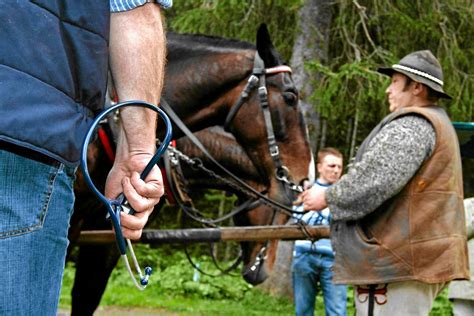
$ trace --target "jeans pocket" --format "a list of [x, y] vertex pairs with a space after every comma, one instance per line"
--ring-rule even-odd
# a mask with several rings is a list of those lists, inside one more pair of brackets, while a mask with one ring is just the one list
[[65, 165], [59, 163], [52, 165], [46, 164], [33, 160], [5, 151], [0, 151], [0, 238], [5, 238], [25, 234], [42, 228], [47, 212], [57, 175], [61, 172]]

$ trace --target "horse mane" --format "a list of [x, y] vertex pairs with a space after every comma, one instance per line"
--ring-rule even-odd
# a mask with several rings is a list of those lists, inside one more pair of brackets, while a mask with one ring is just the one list
[[244, 41], [207, 35], [197, 34], [181, 33], [169, 32], [167, 34], [168, 50], [171, 51], [178, 56], [184, 54], [189, 57], [195, 57], [204, 55], [208, 55], [211, 53], [219, 53], [238, 50], [254, 50], [257, 48], [254, 44]]

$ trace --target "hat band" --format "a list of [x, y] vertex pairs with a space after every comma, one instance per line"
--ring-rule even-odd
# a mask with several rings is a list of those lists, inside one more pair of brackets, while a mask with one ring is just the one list
[[416, 69], [415, 69], [405, 66], [397, 64], [395, 64], [391, 67], [394, 69], [398, 69], [402, 70], [421, 76], [434, 82], [439, 84], [439, 85], [443, 86], [443, 81], [429, 74]]

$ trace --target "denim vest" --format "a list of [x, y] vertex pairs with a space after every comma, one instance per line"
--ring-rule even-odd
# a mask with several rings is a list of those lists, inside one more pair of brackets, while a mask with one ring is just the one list
[[80, 148], [85, 134], [95, 115], [102, 109], [107, 81], [109, 18], [109, 1], [88, 0], [72, 1], [34, 0], [30, 1], [0, 1], [0, 8], [0, 79], [0, 139], [44, 154], [72, 166], [77, 165], [80, 157]]

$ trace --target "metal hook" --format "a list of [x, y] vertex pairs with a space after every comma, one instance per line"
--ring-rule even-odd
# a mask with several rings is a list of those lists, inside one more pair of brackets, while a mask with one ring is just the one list
[[[167, 115], [160, 109], [154, 105], [141, 101], [127, 101], [129, 102], [118, 103], [108, 108], [102, 112], [95, 118], [86, 134], [83, 144], [80, 166], [85, 180], [88, 186], [99, 199], [106, 207], [115, 231], [115, 235], [118, 247], [127, 269], [136, 287], [140, 290], [144, 290], [148, 283], [152, 270], [150, 267], [146, 267], [143, 274], [140, 268], [130, 240], [124, 238], [121, 230], [120, 219], [120, 212], [125, 211], [129, 214], [135, 213], [129, 206], [124, 195], [120, 194], [118, 198], [111, 200], [107, 199], [95, 186], [91, 179], [87, 165], [87, 149], [95, 129], [104, 117], [110, 113], [117, 110], [122, 107], [129, 106], [139, 106], [151, 109], [158, 113], [165, 123], [166, 129], [166, 133], [163, 141], [158, 148], [155, 154], [140, 175], [141, 179], [145, 179], [148, 174], [158, 161], [167, 148], [171, 140], [172, 130], [170, 121]], [[140, 285], [136, 280], [130, 266], [127, 255], [127, 246], [131, 256], [136, 270], [140, 280]]]

